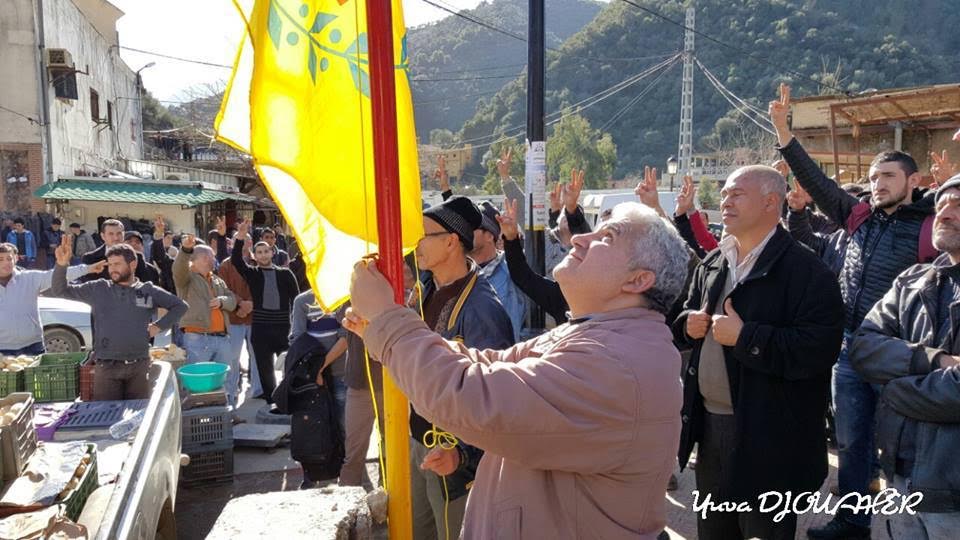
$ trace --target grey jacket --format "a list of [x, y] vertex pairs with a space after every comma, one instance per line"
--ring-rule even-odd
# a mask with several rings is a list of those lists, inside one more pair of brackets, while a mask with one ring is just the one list
[[67, 267], [58, 265], [54, 269], [50, 292], [52, 296], [77, 300], [91, 305], [94, 330], [94, 348], [98, 360], [119, 360], [128, 361], [148, 358], [149, 344], [148, 324], [153, 320], [157, 308], [165, 308], [169, 312], [155, 323], [163, 330], [169, 330], [187, 312], [187, 304], [174, 295], [149, 282], [136, 281], [130, 286], [117, 285], [110, 280], [100, 279], [77, 285], [68, 284], [66, 280]]
[[932, 263], [912, 266], [898, 276], [892, 287], [868, 314], [854, 336], [849, 354], [853, 366], [869, 383], [884, 384], [877, 409], [878, 442], [882, 452], [881, 464], [888, 478], [896, 472], [898, 458], [912, 453], [912, 468], [907, 473], [910, 491], [921, 491], [925, 495], [917, 510], [932, 512], [960, 512], [960, 469], [957, 465], [957, 450], [960, 446], [960, 366], [940, 368], [941, 356], [960, 354], [960, 302], [952, 303], [944, 313], [949, 313], [952, 328], [941, 338], [936, 338], [941, 321], [937, 320], [941, 272], [952, 265], [946, 253]]

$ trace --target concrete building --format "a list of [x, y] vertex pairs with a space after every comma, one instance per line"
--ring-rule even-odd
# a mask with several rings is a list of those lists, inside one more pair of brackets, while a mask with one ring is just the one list
[[112, 169], [123, 169], [124, 159], [140, 159], [141, 133], [136, 73], [120, 59], [116, 22], [124, 13], [105, 0], [3, 0], [0, 4], [0, 102], [0, 201], [4, 210], [12, 212], [41, 211], [44, 201], [30, 195], [40, 186], [66, 176], [99, 174]]

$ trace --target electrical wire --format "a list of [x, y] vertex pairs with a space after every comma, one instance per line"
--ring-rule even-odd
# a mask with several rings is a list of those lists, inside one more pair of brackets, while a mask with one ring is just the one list
[[175, 56], [157, 52], [145, 50], [124, 46], [120, 45], [119, 48], [133, 52], [174, 60], [182, 62], [221, 68], [232, 70], [234, 66], [215, 63]]
[[725, 86], [719, 79], [719, 78], [707, 69], [698, 58], [695, 58], [695, 63], [707, 77], [710, 80], [721, 88], [737, 101], [762, 118], [767, 119], [767, 113], [748, 102], [740, 98]]
[[[771, 125], [765, 116], [761, 116], [768, 124], [762, 123], [753, 117], [749, 112], [753, 112], [753, 109], [739, 105], [737, 101], [743, 102], [730, 91], [725, 88], [711, 73], [707, 72], [700, 62], [696, 61], [698, 66], [721, 96], [731, 104], [738, 112], [760, 128], [762, 130], [772, 135], [776, 135]], [[729, 96], [733, 96], [734, 100]], [[744, 112], [745, 108], [748, 112]]]
[[701, 31], [691, 28], [680, 22], [669, 18], [654, 10], [643, 6], [631, 0], [620, 0], [623, 2], [680, 28], [687, 30], [712, 42], [737, 52], [747, 57], [776, 68], [787, 72], [799, 78], [805, 79], [821, 86], [829, 88], [846, 95], [853, 95], [850, 91], [819, 81], [801, 73], [784, 67], [784, 63], [771, 61], [766, 57], [730, 44], [715, 38]]
[[0, 105], [0, 110], [2, 110], [27, 120], [32, 124], [39, 126], [45, 125], [40, 121], [34, 118], [16, 111], [12, 109]]

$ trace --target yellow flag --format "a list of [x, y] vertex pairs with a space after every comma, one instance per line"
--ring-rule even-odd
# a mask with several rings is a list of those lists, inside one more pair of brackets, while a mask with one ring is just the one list
[[[362, 256], [377, 249], [377, 227], [371, 116], [369, 63], [368, 59], [365, 0], [236, 0], [236, 4], [246, 31], [215, 125], [218, 139], [250, 154], [260, 176], [297, 237], [318, 302], [329, 310], [347, 298], [352, 265]], [[400, 0], [392, 0], [393, 14], [402, 240], [404, 248], [412, 248], [423, 234], [421, 198], [413, 111], [407, 71], [408, 57]]]

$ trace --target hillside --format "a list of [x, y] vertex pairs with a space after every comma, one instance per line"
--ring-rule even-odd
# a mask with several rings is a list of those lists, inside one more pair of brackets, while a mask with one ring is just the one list
[[[525, 68], [526, 58], [526, 43], [455, 16], [449, 16], [439, 21], [408, 29], [408, 41], [411, 58], [410, 69], [418, 135], [423, 142], [428, 142], [430, 130], [441, 128], [456, 132], [473, 115], [478, 98], [491, 96]], [[548, 47], [558, 48], [567, 39], [588, 24], [604, 5], [591, 0], [550, 0], [547, 4], [546, 27], [546, 42]], [[482, 3], [472, 10], [465, 10], [464, 14], [521, 37], [526, 37], [528, 1], [524, 0], [496, 0]]]
[[[960, 22], [960, 3], [955, 0], [770, 0], [697, 0], [697, 30], [739, 49], [723, 46], [697, 35], [696, 57], [733, 92], [764, 110], [781, 80], [791, 82], [796, 96], [931, 84], [960, 80], [960, 38], [953, 30]], [[589, 97], [660, 61], [653, 59], [620, 62], [611, 59], [658, 55], [681, 49], [683, 30], [621, 1], [613, 0], [583, 29], [566, 41], [547, 66], [547, 113]], [[637, 104], [623, 110], [648, 84], [652, 77], [581, 111], [594, 127], [616, 119], [606, 127], [618, 149], [619, 163], [615, 175], [623, 175], [647, 165], [660, 166], [677, 149], [681, 69], [675, 65]], [[465, 123], [461, 137], [479, 144], [493, 140], [490, 136], [525, 121], [525, 84], [521, 78], [507, 84], [496, 96], [483, 98], [474, 116]], [[699, 71], [695, 71], [694, 152], [706, 150], [698, 143], [731, 108]], [[683, 21], [685, 4], [677, 0], [631, 0], [677, 21]]]

